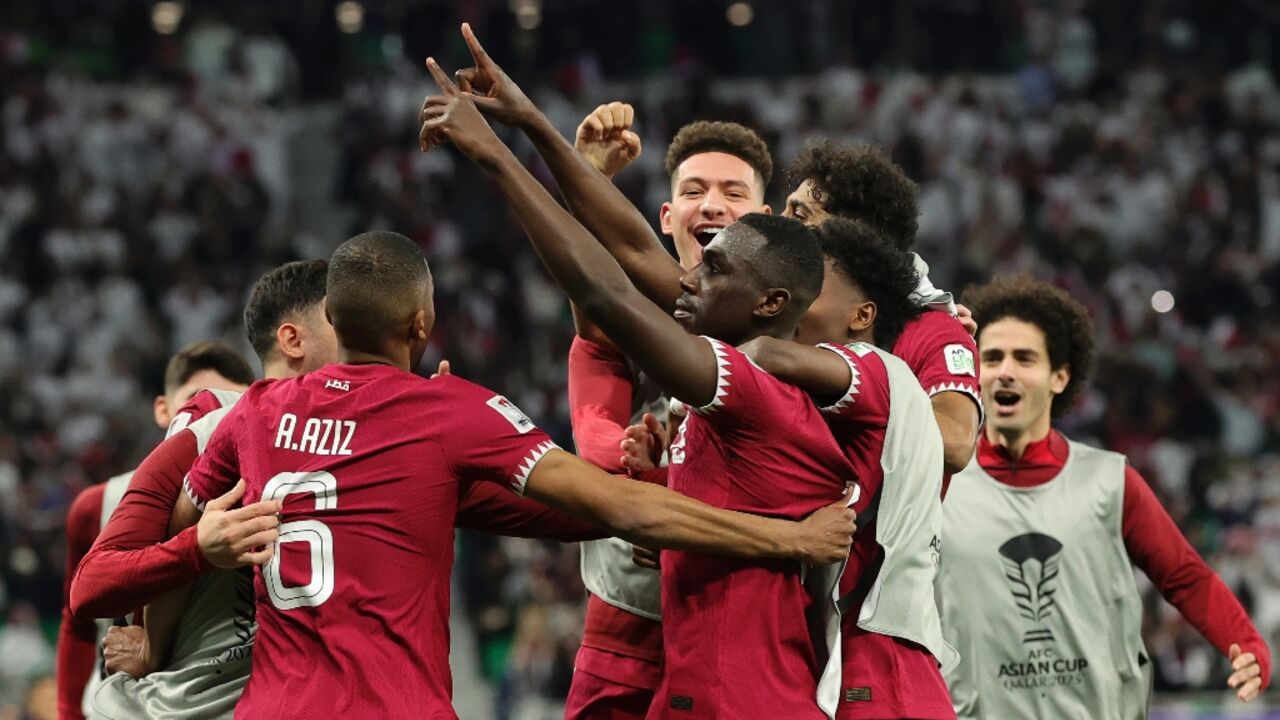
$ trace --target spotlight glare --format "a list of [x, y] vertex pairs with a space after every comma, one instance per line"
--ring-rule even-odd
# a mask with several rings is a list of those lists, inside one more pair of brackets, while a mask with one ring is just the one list
[[729, 23], [736, 27], [744, 27], [750, 24], [754, 18], [754, 11], [750, 3], [746, 2], [736, 2], [728, 6], [726, 13], [726, 18]]
[[534, 7], [525, 7], [518, 11], [516, 17], [517, 25], [524, 30], [534, 30], [540, 25], [541, 19], [541, 14], [538, 8]]
[[1154, 311], [1161, 314], [1167, 313], [1173, 309], [1175, 305], [1175, 298], [1168, 290], [1159, 290], [1153, 294], [1151, 301], [1151, 305]]
[[180, 24], [184, 13], [183, 6], [176, 2], [166, 0], [155, 4], [152, 9], [151, 19], [154, 31], [160, 34], [167, 35], [175, 32]]
[[364, 8], [360, 3], [353, 0], [346, 0], [335, 7], [335, 17], [339, 30], [344, 33], [351, 34], [357, 33], [363, 28], [364, 20]]

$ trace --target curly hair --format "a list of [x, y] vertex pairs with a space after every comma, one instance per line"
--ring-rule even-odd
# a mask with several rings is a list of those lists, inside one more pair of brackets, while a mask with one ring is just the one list
[[832, 217], [813, 229], [826, 256], [832, 260], [836, 271], [857, 285], [876, 306], [873, 335], [877, 346], [887, 349], [891, 348], [907, 323], [922, 313], [922, 308], [911, 297], [918, 284], [918, 277], [911, 256], [897, 248], [884, 234], [863, 221]]
[[918, 226], [919, 202], [919, 187], [877, 147], [866, 144], [845, 144], [829, 139], [806, 145], [788, 168], [788, 182], [792, 192], [806, 180], [813, 181], [815, 198], [821, 202], [826, 212], [834, 216], [862, 220], [888, 236], [900, 250], [908, 250], [914, 243]]
[[1059, 418], [1072, 408], [1088, 381], [1094, 358], [1094, 326], [1086, 308], [1062, 290], [1048, 283], [1023, 275], [1000, 277], [984, 285], [970, 287], [965, 291], [963, 301], [970, 309], [980, 329], [1000, 319], [1014, 318], [1037, 326], [1044, 334], [1051, 367], [1057, 369], [1066, 366], [1070, 371], [1070, 378], [1065, 390], [1052, 401], [1052, 417]]
[[767, 188], [773, 173], [773, 161], [766, 143], [755, 131], [737, 123], [727, 122], [697, 121], [684, 126], [677, 132], [668, 149], [665, 161], [665, 168], [668, 175], [673, 178], [679, 165], [693, 155], [711, 152], [721, 152], [737, 157], [754, 169], [760, 179], [762, 188]]

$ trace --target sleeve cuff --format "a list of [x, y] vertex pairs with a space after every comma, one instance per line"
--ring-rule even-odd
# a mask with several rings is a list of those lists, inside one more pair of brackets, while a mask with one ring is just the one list
[[955, 392], [960, 393], [968, 397], [974, 401], [977, 407], [979, 414], [979, 426], [985, 421], [985, 409], [979, 392], [968, 386], [957, 382], [947, 382], [936, 384], [930, 387], [926, 394], [931, 398], [943, 392]]
[[206, 501], [200, 498], [190, 481], [189, 475], [183, 478], [183, 490], [199, 511], [203, 513], [206, 507]]
[[842, 359], [849, 367], [851, 374], [850, 384], [844, 395], [834, 403], [818, 409], [825, 414], [837, 414], [854, 403], [859, 392], [861, 379], [859, 369], [844, 349], [832, 344], [825, 343], [815, 346], [834, 353]]
[[199, 575], [216, 568], [208, 560], [199, 547], [197, 529], [195, 525], [181, 531], [172, 540], [177, 546], [177, 550], [188, 566]]
[[728, 353], [723, 342], [706, 336], [700, 336], [710, 344], [715, 356], [717, 367], [716, 388], [714, 396], [707, 404], [697, 407], [685, 403], [690, 411], [703, 415], [710, 413], [722, 407], [730, 385], [729, 378], [731, 374]]
[[523, 496], [528, 479], [537, 463], [550, 451], [559, 448], [554, 441], [548, 440], [539, 444], [530, 451], [519, 465], [511, 480], [511, 489], [518, 495]]

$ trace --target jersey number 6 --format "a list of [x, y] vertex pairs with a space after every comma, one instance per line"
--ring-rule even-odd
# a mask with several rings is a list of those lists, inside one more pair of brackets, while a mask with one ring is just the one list
[[[325, 524], [317, 520], [298, 520], [281, 523], [275, 552], [264, 568], [264, 580], [272, 605], [283, 610], [301, 607], [314, 607], [323, 604], [334, 591], [334, 572], [333, 535]], [[337, 480], [331, 473], [321, 472], [288, 472], [277, 474], [264, 487], [262, 499], [284, 501], [288, 495], [299, 493], [314, 494], [316, 510], [333, 509], [337, 507]], [[306, 585], [286, 587], [280, 577], [281, 549], [285, 543], [304, 542], [309, 546], [311, 577]]]

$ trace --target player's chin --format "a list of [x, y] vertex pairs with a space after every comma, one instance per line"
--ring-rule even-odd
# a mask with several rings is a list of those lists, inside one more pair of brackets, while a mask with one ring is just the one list
[[1012, 410], [1007, 408], [999, 408], [994, 411], [988, 410], [987, 424], [996, 430], [1016, 431], [1020, 431], [1024, 429], [1026, 423], [1021, 420], [1016, 410]]

